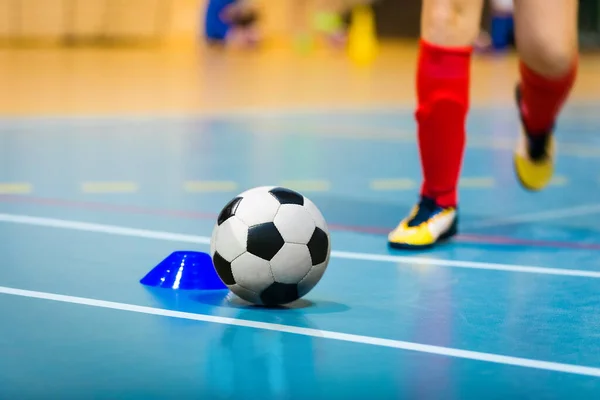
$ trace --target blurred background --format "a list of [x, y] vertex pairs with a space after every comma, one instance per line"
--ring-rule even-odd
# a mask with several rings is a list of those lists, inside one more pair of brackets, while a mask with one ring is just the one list
[[[219, 112], [242, 108], [323, 107], [356, 107], [413, 104], [412, 84], [421, 2], [416, 0], [100, 0], [0, 0], [0, 84], [5, 95], [0, 98], [0, 111], [5, 114], [152, 112]], [[513, 62], [511, 0], [487, 1], [477, 48], [481, 56], [474, 63], [473, 101], [496, 104], [511, 101], [511, 93], [504, 89], [517, 78]], [[581, 0], [580, 23], [582, 49], [593, 52], [600, 47], [600, 0]], [[582, 62], [582, 76], [594, 75], [597, 56], [591, 54], [592, 62]], [[577, 98], [596, 97], [595, 90], [575, 88]]]

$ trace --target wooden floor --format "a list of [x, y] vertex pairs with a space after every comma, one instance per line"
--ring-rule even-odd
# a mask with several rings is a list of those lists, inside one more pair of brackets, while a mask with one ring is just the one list
[[[284, 49], [271, 49], [252, 52], [218, 52], [192, 48], [164, 49], [64, 49], [56, 48], [0, 49], [0, 86], [4, 94], [0, 97], [0, 112], [4, 115], [89, 114], [224, 112], [233, 109], [261, 109], [307, 107], [369, 107], [385, 105], [412, 105], [414, 95], [413, 83], [416, 49], [414, 44], [387, 44], [382, 46], [378, 60], [369, 68], [360, 68], [351, 64], [345, 56], [328, 51], [322, 51], [309, 56], [303, 56]], [[500, 104], [512, 101], [512, 86], [517, 76], [515, 56], [476, 56], [473, 68], [473, 104]], [[577, 101], [597, 100], [600, 96], [600, 55], [586, 55], [582, 57], [580, 74], [572, 100]]]

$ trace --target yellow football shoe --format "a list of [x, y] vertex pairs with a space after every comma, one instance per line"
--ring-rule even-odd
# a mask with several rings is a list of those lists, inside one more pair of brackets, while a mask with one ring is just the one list
[[[532, 191], [538, 191], [544, 189], [552, 179], [554, 171], [555, 149], [555, 143], [552, 129], [547, 132], [531, 134], [525, 128], [522, 117], [522, 127], [521, 131], [514, 154], [514, 166], [517, 177], [521, 185], [526, 189]], [[517, 85], [516, 94], [516, 99], [517, 105], [520, 111], [521, 95], [519, 87]]]
[[420, 202], [414, 207], [408, 217], [401, 221], [397, 227], [388, 235], [388, 243], [390, 247], [398, 249], [422, 249], [430, 247], [441, 241], [456, 235], [458, 222], [457, 209], [453, 207], [444, 208], [439, 206], [430, 198], [422, 197]]

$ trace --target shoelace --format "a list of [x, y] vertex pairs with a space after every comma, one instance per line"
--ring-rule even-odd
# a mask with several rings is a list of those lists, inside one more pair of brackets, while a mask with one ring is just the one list
[[426, 197], [422, 197], [418, 205], [418, 210], [416, 215], [408, 222], [408, 226], [411, 227], [417, 226], [428, 220], [438, 207], [434, 200]]

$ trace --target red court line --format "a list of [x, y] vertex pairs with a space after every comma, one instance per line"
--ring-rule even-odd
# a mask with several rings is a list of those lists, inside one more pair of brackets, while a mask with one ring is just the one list
[[[205, 220], [215, 220], [218, 215], [211, 213], [205, 213], [193, 211], [161, 209], [131, 205], [123, 205], [89, 201], [85, 201], [18, 195], [0, 195], [0, 203], [29, 204], [96, 211], [146, 215]], [[505, 245], [587, 250], [600, 250], [600, 243], [583, 243], [559, 241], [534, 240], [514, 238], [503, 236], [493, 236], [473, 234], [459, 234], [452, 240], [461, 243], [496, 245]], [[340, 231], [382, 235], [387, 235], [390, 229], [385, 227], [353, 226], [334, 224], [329, 224], [329, 228], [333, 231]]]

